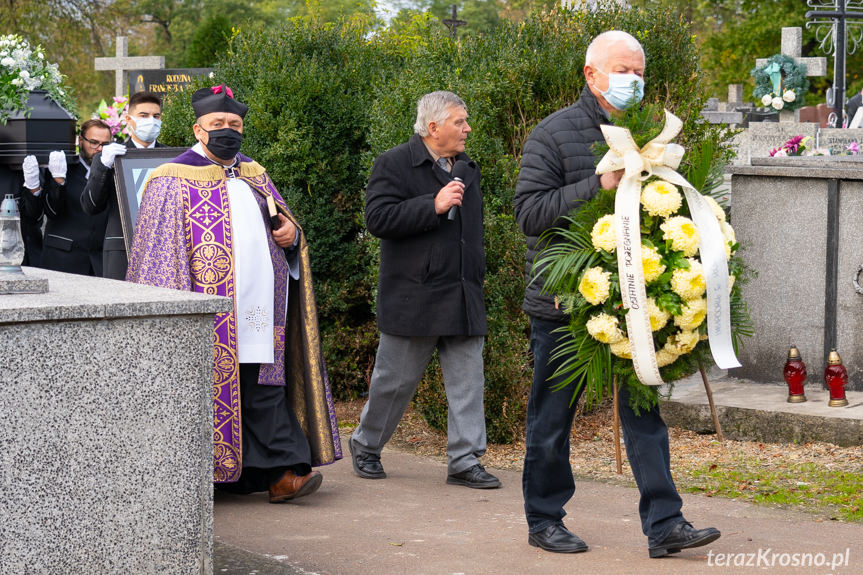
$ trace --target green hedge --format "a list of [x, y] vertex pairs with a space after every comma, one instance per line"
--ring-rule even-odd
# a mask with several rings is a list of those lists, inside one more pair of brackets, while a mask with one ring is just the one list
[[[363, 229], [364, 188], [374, 157], [411, 136], [416, 101], [422, 94], [439, 89], [453, 90], [467, 102], [472, 130], [466, 150], [480, 164], [485, 205], [486, 297], [490, 332], [485, 346], [487, 428], [491, 442], [510, 442], [520, 435], [532, 372], [527, 344], [528, 322], [519, 309], [524, 288], [523, 269], [524, 240], [513, 219], [512, 202], [522, 146], [531, 129], [547, 114], [574, 102], [583, 87], [583, 56], [590, 38], [607, 29], [624, 29], [641, 39], [647, 56], [646, 100], [663, 102], [684, 120], [686, 139], [693, 145], [706, 138], [721, 142], [727, 135], [721, 129], [697, 122], [702, 103], [695, 48], [687, 26], [677, 13], [610, 8], [599, 12], [554, 11], [532, 15], [523, 23], [502, 22], [494, 31], [453, 42], [436, 19], [420, 15], [397, 29], [370, 33], [359, 20], [325, 24], [310, 20], [292, 19], [277, 30], [237, 34], [226, 57], [216, 66], [216, 80], [230, 84], [239, 99], [249, 104], [243, 151], [264, 165], [301, 221], [310, 243], [325, 355], [337, 397], [356, 397], [367, 389], [377, 341], [374, 312], [379, 243]], [[162, 140], [171, 145], [190, 144], [192, 120], [188, 92], [175, 95], [166, 102]], [[432, 426], [446, 429], [446, 405], [439, 368], [431, 365], [414, 402]]]

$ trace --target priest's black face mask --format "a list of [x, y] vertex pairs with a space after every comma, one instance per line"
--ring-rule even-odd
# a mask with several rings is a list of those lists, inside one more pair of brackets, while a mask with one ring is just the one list
[[243, 120], [238, 114], [217, 112], [200, 116], [194, 128], [195, 136], [212, 156], [225, 162], [233, 161], [240, 149], [242, 142]]

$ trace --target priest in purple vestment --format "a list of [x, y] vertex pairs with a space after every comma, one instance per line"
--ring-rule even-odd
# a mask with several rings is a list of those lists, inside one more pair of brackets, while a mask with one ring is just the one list
[[223, 85], [197, 90], [191, 99], [197, 120], [193, 127], [198, 144], [152, 173], [143, 192], [127, 274], [128, 281], [233, 298], [233, 311], [215, 316], [213, 365], [214, 381], [214, 481], [220, 489], [242, 493], [268, 490], [270, 503], [279, 503], [315, 492], [323, 478], [312, 466], [330, 463], [342, 457], [332, 397], [321, 351], [307, 245], [303, 233], [263, 167], [239, 152], [247, 107], [234, 98], [231, 89]]

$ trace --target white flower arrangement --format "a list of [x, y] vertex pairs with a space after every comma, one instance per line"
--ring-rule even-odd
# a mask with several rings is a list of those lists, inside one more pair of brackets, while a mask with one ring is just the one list
[[5, 124], [10, 116], [18, 112], [27, 112], [26, 107], [28, 93], [35, 90], [45, 90], [52, 99], [72, 114], [77, 116], [74, 103], [64, 82], [64, 76], [60, 73], [57, 65], [46, 61], [41, 46], [31, 47], [28, 41], [17, 35], [2, 35], [0, 39], [0, 124]]

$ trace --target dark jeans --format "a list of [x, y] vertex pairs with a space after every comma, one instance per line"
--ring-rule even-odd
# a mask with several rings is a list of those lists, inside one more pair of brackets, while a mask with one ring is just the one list
[[[530, 345], [534, 356], [534, 376], [528, 404], [526, 428], [526, 452], [523, 471], [523, 489], [526, 515], [530, 533], [535, 533], [561, 521], [565, 514], [563, 507], [575, 493], [575, 485], [569, 460], [571, 428], [578, 400], [571, 403], [572, 387], [554, 393], [551, 389], [556, 380], [548, 380], [561, 361], [548, 362], [556, 346], [559, 335], [550, 333], [564, 324], [531, 317]], [[620, 415], [627, 455], [641, 495], [639, 509], [644, 534], [652, 540], [663, 540], [675, 525], [684, 520], [681, 513], [682, 502], [671, 477], [667, 428], [657, 406], [637, 417], [629, 405], [629, 396], [625, 388], [620, 389]]]

